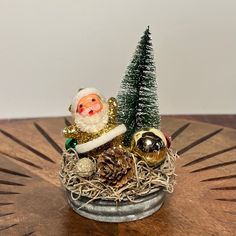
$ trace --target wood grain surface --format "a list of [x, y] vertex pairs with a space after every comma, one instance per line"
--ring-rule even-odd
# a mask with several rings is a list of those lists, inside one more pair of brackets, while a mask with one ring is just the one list
[[33, 119], [0, 122], [0, 235], [20, 236], [27, 235], [104, 235], [118, 236], [146, 235], [150, 236], [157, 235], [236, 235], [236, 131], [232, 129], [188, 120], [164, 117], [162, 121], [162, 129], [172, 135], [174, 148], [179, 151], [180, 157], [177, 161], [176, 171], [177, 175], [177, 183], [174, 193], [169, 195], [160, 211], [145, 219], [134, 222], [117, 224], [111, 223], [102, 223], [84, 218], [74, 213], [67, 203], [64, 192], [59, 181], [58, 172], [61, 160], [61, 153], [65, 141], [61, 134], [62, 127], [69, 123], [69, 119], [61, 118]]
[[213, 115], [167, 115], [167, 117], [172, 117], [180, 119], [184, 119], [197, 121], [209, 123], [220, 125], [222, 126], [236, 129], [236, 115], [232, 114], [221, 115], [215, 114]]

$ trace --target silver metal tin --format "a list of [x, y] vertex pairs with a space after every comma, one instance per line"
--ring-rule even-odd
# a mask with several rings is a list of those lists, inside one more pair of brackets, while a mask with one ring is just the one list
[[[109, 200], [95, 200], [87, 204], [81, 208], [79, 208], [91, 199], [85, 197], [81, 197], [77, 200], [73, 200], [72, 195], [71, 197], [71, 192], [67, 190], [67, 195], [69, 203], [75, 212], [84, 217], [98, 221], [105, 222], [112, 222], [116, 223], [123, 222], [133, 221], [141, 219], [151, 215], [160, 209], [165, 199], [166, 193], [163, 189], [161, 189], [137, 198], [134, 202], [126, 201], [122, 201], [117, 203], [113, 201]], [[77, 196], [73, 194], [74, 198]]]

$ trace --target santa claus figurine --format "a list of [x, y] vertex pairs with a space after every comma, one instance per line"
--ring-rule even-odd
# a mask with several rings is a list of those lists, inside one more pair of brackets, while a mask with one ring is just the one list
[[75, 144], [75, 150], [79, 153], [86, 153], [95, 150], [99, 150], [100, 148], [105, 146], [109, 143], [114, 142], [114, 140], [120, 140], [121, 135], [126, 132], [126, 128], [124, 124], [118, 124], [116, 120], [117, 110], [117, 102], [115, 98], [109, 98], [107, 102], [98, 89], [92, 88], [85, 88], [79, 90], [73, 99], [72, 103], [69, 109], [71, 112], [74, 119], [74, 124], [64, 128], [63, 133], [66, 138], [70, 138]]

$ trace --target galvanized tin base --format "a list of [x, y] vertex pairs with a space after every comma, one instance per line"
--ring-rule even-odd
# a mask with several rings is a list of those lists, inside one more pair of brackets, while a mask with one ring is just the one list
[[[84, 197], [80, 197], [79, 200], [73, 200], [71, 196], [71, 192], [67, 190], [67, 195], [69, 203], [75, 212], [84, 217], [98, 221], [105, 222], [116, 222], [114, 223], [133, 221], [141, 219], [151, 215], [160, 209], [164, 201], [166, 194], [161, 188], [160, 190], [150, 193], [145, 196], [136, 198], [135, 202], [126, 201], [122, 201], [118, 203], [110, 200], [95, 200], [85, 205], [84, 207], [80, 208], [80, 207], [91, 199]], [[76, 195], [73, 196], [76, 197]]]

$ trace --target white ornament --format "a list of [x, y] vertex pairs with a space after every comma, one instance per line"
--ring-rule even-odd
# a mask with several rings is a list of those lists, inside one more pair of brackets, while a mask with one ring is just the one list
[[88, 158], [81, 158], [83, 159], [79, 159], [76, 165], [76, 170], [77, 174], [81, 177], [89, 177], [94, 173], [96, 169], [95, 165], [92, 160], [91, 160]]

